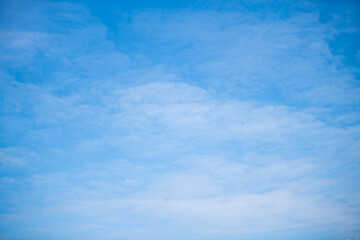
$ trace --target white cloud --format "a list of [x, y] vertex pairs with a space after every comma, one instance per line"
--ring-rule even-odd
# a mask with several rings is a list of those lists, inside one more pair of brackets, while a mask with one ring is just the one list
[[[332, 24], [321, 24], [318, 12], [306, 13], [293, 11], [285, 21], [276, 15], [268, 15], [265, 20], [259, 15], [233, 11], [226, 12], [208, 11], [184, 11], [170, 12], [152, 11], [136, 14], [132, 17], [131, 28], [143, 34], [151, 47], [158, 48], [161, 53], [166, 52], [166, 58], [158, 59], [161, 63], [189, 78], [189, 82], [196, 82], [216, 91], [222, 91], [227, 95], [232, 94], [241, 99], [262, 99], [266, 101], [283, 102], [290, 104], [319, 105], [330, 104], [337, 105], [350, 104], [358, 102], [358, 87], [351, 72], [344, 67], [338, 57], [332, 54], [327, 41], [335, 34]], [[177, 51], [181, 47], [183, 51]]]
[[[44, 160], [37, 170], [26, 175], [10, 176], [0, 178], [3, 189], [9, 189], [18, 184], [20, 190], [9, 197], [23, 201], [20, 218], [13, 218], [28, 231], [67, 234], [93, 231], [114, 237], [133, 238], [140, 239], [139, 230], [152, 234], [165, 232], [167, 227], [177, 228], [175, 232], [217, 234], [241, 234], [246, 232], [279, 231], [325, 231], [330, 233], [356, 230], [359, 226], [359, 193], [354, 186], [358, 177], [359, 136], [358, 115], [355, 110], [336, 112], [337, 107], [354, 104], [358, 98], [353, 76], [343, 68], [336, 57], [331, 54], [326, 39], [332, 32], [331, 27], [320, 23], [317, 14], [294, 13], [287, 21], [271, 17], [266, 21], [249, 13], [219, 13], [211, 11], [188, 11], [135, 13], [129, 23], [124, 24], [134, 32], [141, 31], [142, 40], [163, 54], [160, 60], [156, 54], [146, 57], [147, 52], [126, 55], [116, 50], [122, 43], [108, 41], [106, 27], [81, 6], [63, 3], [50, 4], [36, 10], [42, 23], [31, 30], [3, 30], [0, 38], [6, 53], [1, 59], [9, 69], [25, 68], [21, 81], [14, 76], [1, 75], [3, 123], [9, 130], [4, 135], [11, 137], [13, 143], [22, 143], [25, 147], [0, 148], [1, 166], [32, 167], [38, 158]], [[47, 31], [59, 25], [59, 21], [65, 23], [54, 33]], [[11, 222], [6, 214], [0, 218], [5, 222]], [[15, 21], [21, 27], [26, 18]], [[51, 16], [47, 8], [57, 13]]]
[[1, 168], [18, 167], [23, 167], [27, 166], [28, 168], [28, 163], [29, 161], [33, 161], [38, 157], [35, 153], [30, 150], [24, 148], [14, 147], [10, 147], [6, 148], [0, 148], [0, 164]]
[[[342, 165], [344, 158], [350, 159], [355, 155], [336, 155], [346, 149], [354, 154], [356, 142], [355, 132], [326, 124], [306, 111], [301, 111], [288, 107], [251, 102], [231, 100], [220, 100], [203, 89], [184, 84], [166, 83], [153, 83], [109, 92], [111, 102], [105, 101], [95, 106], [88, 105], [88, 109], [78, 117], [91, 117], [94, 122], [103, 122], [105, 117], [107, 124], [102, 126], [103, 132], [91, 139], [79, 139], [73, 151], [74, 155], [85, 151], [90, 153], [94, 162], [81, 168], [54, 174], [36, 174], [25, 181], [32, 183], [27, 196], [29, 203], [47, 192], [42, 199], [47, 207], [42, 207], [39, 218], [60, 213], [66, 218], [72, 215], [101, 219], [112, 219], [98, 224], [110, 226], [122, 223], [124, 218], [138, 219], [143, 217], [175, 222], [196, 232], [236, 233], [277, 230], [306, 229], [340, 231], [345, 228], [356, 228], [359, 223], [356, 219], [359, 204], [349, 205], [354, 195], [343, 195], [346, 204], [338, 201], [337, 191], [328, 190], [342, 188], [346, 182], [338, 181], [340, 176], [332, 176], [334, 168]], [[115, 160], [118, 154], [114, 150], [107, 156], [109, 149], [125, 150], [127, 160]], [[92, 108], [96, 108], [97, 115], [92, 115]]]

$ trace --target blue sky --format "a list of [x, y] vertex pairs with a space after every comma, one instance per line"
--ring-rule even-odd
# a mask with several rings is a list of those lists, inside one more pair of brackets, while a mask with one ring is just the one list
[[14, 0], [0, 2], [0, 238], [17, 240], [82, 239], [151, 240], [174, 239], [203, 240], [297, 239], [360, 240], [360, 30], [360, 3], [356, 1], [139, 1], [38, 1]]

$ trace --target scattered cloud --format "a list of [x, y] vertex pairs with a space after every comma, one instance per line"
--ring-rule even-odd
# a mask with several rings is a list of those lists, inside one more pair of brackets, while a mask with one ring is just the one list
[[0, 101], [1, 122], [0, 133], [0, 191], [0, 238], [13, 239], [104, 239], [263, 239], [265, 235], [270, 239], [342, 239], [358, 237], [360, 207], [358, 183], [359, 179], [360, 133], [358, 108], [359, 88], [355, 70], [347, 66], [331, 49], [328, 41], [344, 30], [332, 22], [321, 20], [318, 4], [310, 1], [289, 6], [289, 14], [275, 8], [256, 10], [250, 3], [230, 4], [232, 9], [145, 9], [123, 13], [119, 9], [111, 29], [101, 13], [87, 9], [87, 4], [44, 1], [15, 1], [4, 5], [1, 14]]

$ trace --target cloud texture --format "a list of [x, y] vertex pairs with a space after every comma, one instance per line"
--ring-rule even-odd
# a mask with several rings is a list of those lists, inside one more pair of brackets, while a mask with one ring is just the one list
[[[0, 88], [1, 119], [0, 172], [0, 238], [9, 239], [289, 239], [359, 239], [360, 209], [359, 169], [360, 144], [358, 67], [350, 62], [351, 54], [341, 56], [334, 48], [337, 37], [345, 32], [353, 38], [358, 31], [357, 19], [340, 19], [325, 10], [322, 2], [281, 3], [216, 2], [177, 7], [136, 8], [114, 5], [113, 18], [101, 14], [88, 3], [37, 1], [13, 1], [2, 4], [0, 42], [1, 49]], [[358, 5], [349, 2], [344, 9], [348, 10]]]

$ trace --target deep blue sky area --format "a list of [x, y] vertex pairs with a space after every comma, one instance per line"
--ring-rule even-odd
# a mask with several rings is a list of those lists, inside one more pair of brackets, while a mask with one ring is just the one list
[[62, 239], [117, 240], [261, 240], [360, 240], [360, 1], [354, 1], [113, 1], [89, 1], [12, 0], [0, 2], [0, 239], [15, 240], [58, 240]]

